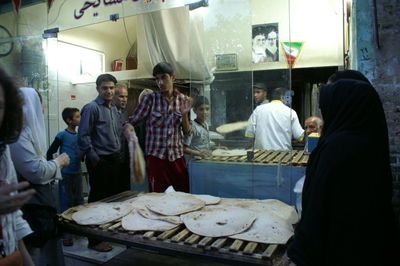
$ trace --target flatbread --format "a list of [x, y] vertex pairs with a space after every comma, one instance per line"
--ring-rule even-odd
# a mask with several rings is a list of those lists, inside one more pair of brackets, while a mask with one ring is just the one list
[[124, 229], [128, 231], [166, 231], [174, 228], [178, 225], [164, 221], [158, 220], [149, 219], [142, 216], [137, 210], [133, 211], [129, 214], [122, 218], [121, 224]]
[[61, 216], [63, 218], [70, 221], [73, 221], [72, 216], [72, 215], [78, 211], [83, 209], [86, 208], [87, 205], [78, 205], [80, 206], [75, 206], [70, 208], [62, 213]]
[[271, 212], [277, 216], [278, 216], [291, 225], [297, 223], [299, 219], [298, 215], [294, 207], [286, 204], [278, 200], [272, 199], [265, 200], [249, 199], [243, 199], [223, 198], [219, 204], [219, 206], [231, 206], [243, 208], [251, 210], [257, 213], [265, 212], [269, 213]]
[[212, 152], [212, 156], [242, 156], [247, 155], [247, 151], [243, 149], [223, 150], [225, 149], [216, 149]]
[[220, 126], [216, 128], [216, 131], [223, 134], [232, 132], [244, 129], [245, 128], [251, 124], [250, 122], [246, 121], [239, 121], [241, 122], [237, 122], [225, 124]]
[[124, 202], [129, 203], [146, 202], [148, 202], [156, 199], [157, 198], [161, 197], [165, 195], [165, 193], [160, 193], [152, 192], [150, 193], [141, 193], [139, 194], [135, 197], [125, 200]]
[[208, 206], [201, 210], [182, 215], [181, 218], [185, 225], [191, 232], [202, 236], [217, 237], [229, 236], [243, 232], [250, 228], [257, 216], [254, 212], [245, 209], [234, 207], [220, 207], [216, 206]]
[[177, 192], [170, 192], [157, 198], [146, 204], [146, 207], [152, 211], [162, 215], [171, 216], [179, 215], [185, 213], [193, 211], [200, 209], [205, 206], [205, 202], [196, 198], [192, 195], [187, 193]]
[[250, 228], [246, 231], [242, 233], [231, 236], [229, 238], [260, 243], [271, 244], [286, 244], [289, 239], [293, 236], [294, 232], [293, 227], [284, 220], [271, 212], [262, 212], [257, 214], [257, 219]]
[[138, 209], [138, 212], [144, 217], [148, 219], [164, 221], [178, 225], [183, 223], [182, 222], [179, 216], [166, 216], [158, 214], [146, 208], [144, 209]]
[[138, 139], [136, 135], [135, 131], [132, 131], [132, 135], [130, 140], [129, 140], [128, 144], [130, 159], [130, 176], [131, 182], [135, 184], [139, 184], [143, 183], [145, 176], [146, 172], [145, 167], [145, 162], [143, 152], [138, 142]]
[[260, 208], [264, 208], [278, 216], [284, 220], [291, 225], [297, 223], [299, 219], [298, 213], [294, 207], [286, 204], [285, 203], [278, 200], [272, 199], [268, 199], [270, 200], [264, 200], [260, 202], [259, 206]]
[[218, 204], [221, 200], [221, 198], [209, 195], [205, 195], [191, 194], [192, 195], [197, 198], [203, 201], [207, 205], [211, 205]]
[[100, 203], [93, 205], [87, 206], [87, 207], [76, 212], [72, 215], [72, 219], [77, 223], [83, 225], [99, 225], [111, 222], [121, 218], [131, 212], [133, 208], [129, 204], [125, 204], [120, 202], [114, 203]]

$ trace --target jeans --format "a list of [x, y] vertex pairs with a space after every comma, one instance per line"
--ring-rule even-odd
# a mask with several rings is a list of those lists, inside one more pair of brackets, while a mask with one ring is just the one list
[[83, 188], [82, 177], [81, 173], [77, 174], [62, 174], [63, 179], [59, 183], [60, 212], [62, 212], [74, 206], [80, 205], [84, 203], [83, 192]]

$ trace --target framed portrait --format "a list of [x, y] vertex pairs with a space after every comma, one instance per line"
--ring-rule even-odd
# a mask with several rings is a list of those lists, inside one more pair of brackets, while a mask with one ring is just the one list
[[279, 28], [278, 23], [269, 23], [267, 24], [258, 24], [252, 26], [252, 62], [256, 64], [258, 63], [273, 62], [279, 62]]

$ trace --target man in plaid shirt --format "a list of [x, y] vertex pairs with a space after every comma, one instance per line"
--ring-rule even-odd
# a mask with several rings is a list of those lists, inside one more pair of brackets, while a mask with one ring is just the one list
[[188, 172], [186, 162], [183, 156], [183, 135], [189, 135], [191, 127], [188, 114], [190, 110], [191, 104], [190, 98], [181, 93], [174, 88], [173, 84], [175, 77], [173, 70], [170, 64], [163, 62], [156, 65], [153, 69], [153, 75], [160, 90], [147, 95], [143, 99], [125, 126], [125, 135], [129, 138], [129, 133], [135, 129], [132, 127], [143, 119], [146, 119], [146, 149], [147, 169], [150, 192], [164, 192], [171, 185], [178, 191], [189, 192], [189, 183]]

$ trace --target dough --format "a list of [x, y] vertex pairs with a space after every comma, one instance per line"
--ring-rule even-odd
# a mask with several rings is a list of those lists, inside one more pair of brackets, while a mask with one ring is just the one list
[[243, 149], [223, 150], [225, 149], [217, 149], [212, 152], [212, 156], [242, 156], [247, 155], [247, 151]]
[[241, 122], [237, 122], [225, 124], [218, 127], [216, 129], [217, 132], [220, 133], [225, 134], [223, 133], [228, 133], [240, 130], [245, 128], [250, 125], [250, 122], [246, 121], [239, 121]]

